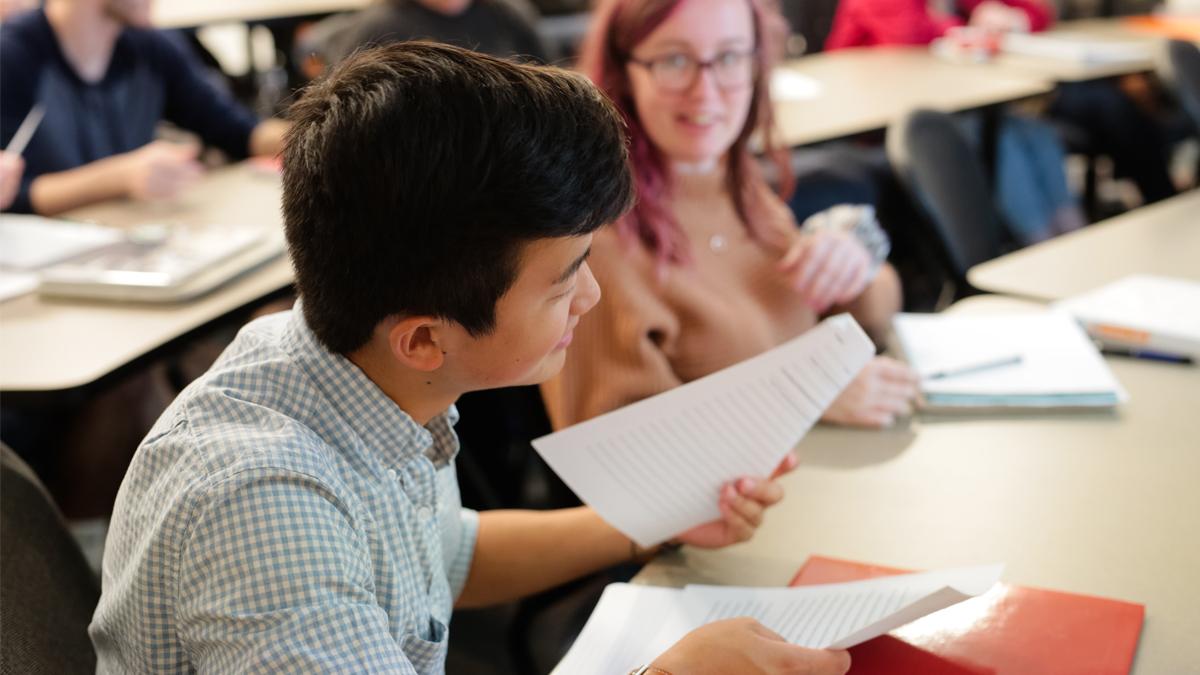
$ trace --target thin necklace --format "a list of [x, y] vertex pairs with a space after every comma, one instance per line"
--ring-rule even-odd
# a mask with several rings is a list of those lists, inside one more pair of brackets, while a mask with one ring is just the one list
[[728, 240], [723, 234], [718, 233], [710, 235], [708, 242], [710, 250], [714, 253], [722, 253], [728, 248]]

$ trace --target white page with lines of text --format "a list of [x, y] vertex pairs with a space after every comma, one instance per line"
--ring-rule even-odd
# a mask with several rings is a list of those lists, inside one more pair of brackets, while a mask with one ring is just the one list
[[883, 577], [852, 582], [785, 588], [773, 587], [726, 587], [693, 585], [680, 589], [610, 583], [577, 640], [551, 675], [607, 675], [626, 672], [650, 662], [691, 630], [721, 619], [751, 616], [792, 643], [812, 648], [849, 648], [952, 605], [987, 592], [999, 579], [1004, 566], [998, 564]]
[[743, 476], [768, 476], [789, 450], [798, 443], [834, 399], [873, 356], [875, 346], [849, 314], [829, 318], [801, 336], [751, 359], [658, 395], [533, 441], [535, 449], [574, 492], [603, 518], [644, 547], [656, 544], [695, 526], [719, 518], [718, 497], [721, 485]]

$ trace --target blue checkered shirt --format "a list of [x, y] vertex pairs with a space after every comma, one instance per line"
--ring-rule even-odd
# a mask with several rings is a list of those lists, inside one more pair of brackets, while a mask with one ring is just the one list
[[210, 371], [180, 394], [139, 447], [118, 496], [103, 559], [103, 593], [90, 628], [102, 673], [213, 672], [350, 672], [443, 673], [452, 603], [465, 583], [478, 527], [477, 513], [461, 508], [454, 467], [458, 444], [452, 425], [458, 416], [453, 407], [423, 427], [413, 421], [351, 362], [320, 347], [298, 310], [263, 318], [246, 326]]

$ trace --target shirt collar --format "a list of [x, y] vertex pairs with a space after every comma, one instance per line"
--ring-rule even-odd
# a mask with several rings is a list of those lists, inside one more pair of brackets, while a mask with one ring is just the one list
[[458, 438], [453, 428], [458, 419], [458, 412], [453, 404], [422, 427], [393, 401], [360, 369], [345, 356], [328, 351], [316, 338], [304, 318], [301, 303], [297, 300], [283, 337], [283, 345], [309, 376], [338, 414], [390, 468], [399, 468], [422, 454], [440, 468], [453, 459], [459, 450]]

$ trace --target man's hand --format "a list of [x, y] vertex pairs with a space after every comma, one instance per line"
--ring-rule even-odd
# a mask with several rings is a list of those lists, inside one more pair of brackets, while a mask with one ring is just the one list
[[871, 360], [841, 393], [821, 417], [825, 421], [850, 426], [881, 428], [891, 426], [897, 417], [910, 414], [913, 402], [918, 395], [919, 377], [906, 365], [889, 357], [876, 357]]
[[798, 462], [796, 455], [790, 452], [768, 479], [745, 477], [724, 485], [719, 496], [719, 507], [722, 519], [700, 525], [680, 535], [676, 540], [682, 543], [703, 548], [719, 548], [749, 540], [762, 522], [765, 510], [780, 501], [784, 495], [783, 488], [773, 479], [794, 469]]
[[194, 144], [177, 144], [164, 141], [154, 141], [121, 156], [121, 168], [124, 173], [125, 191], [130, 198], [141, 200], [169, 199], [176, 196], [186, 188], [196, 182], [203, 174], [204, 169], [197, 159], [201, 147]]
[[823, 229], [799, 236], [781, 259], [778, 268], [809, 308], [820, 315], [834, 305], [849, 303], [859, 296], [869, 284], [872, 259], [866, 248], [851, 234], [833, 230]]
[[714, 622], [691, 631], [650, 664], [657, 670], [675, 675], [722, 675], [733, 673], [740, 675], [844, 675], [850, 667], [850, 657], [847, 652], [838, 650], [815, 650], [789, 644], [780, 636], [753, 619], [743, 617]]

